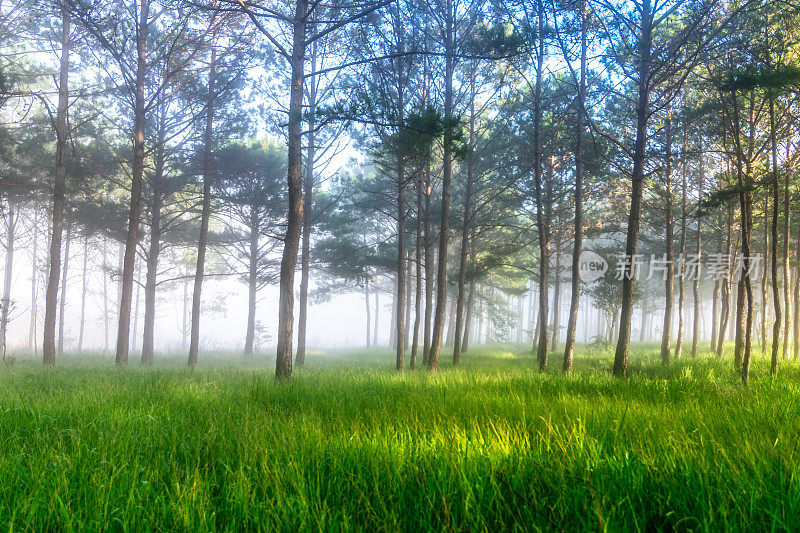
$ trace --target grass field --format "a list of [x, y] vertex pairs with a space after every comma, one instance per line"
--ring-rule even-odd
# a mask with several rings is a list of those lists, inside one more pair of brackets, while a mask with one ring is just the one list
[[[250, 362], [208, 358], [193, 372], [163, 358], [154, 369], [117, 369], [103, 359], [64, 359], [57, 369], [43, 369], [30, 359], [0, 369], [0, 525], [6, 529], [69, 530], [326, 530], [404, 531], [641, 530], [800, 530], [800, 365], [783, 362], [778, 379], [767, 377], [767, 360], [756, 358], [752, 384], [743, 388], [728, 359], [720, 363], [709, 355], [661, 367], [655, 346], [635, 346], [628, 379], [610, 377], [611, 352], [581, 348], [573, 376], [536, 372], [533, 359], [520, 347], [475, 348], [456, 370], [446, 363], [438, 373], [393, 371], [393, 357], [388, 351], [311, 355], [309, 363], [289, 384], [274, 383], [272, 359]], [[560, 356], [554, 355], [552, 367], [560, 367]]]

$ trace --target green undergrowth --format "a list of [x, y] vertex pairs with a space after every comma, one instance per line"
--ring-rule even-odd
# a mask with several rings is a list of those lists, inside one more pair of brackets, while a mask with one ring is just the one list
[[627, 379], [610, 376], [611, 351], [601, 346], [579, 347], [574, 373], [562, 375], [560, 353], [551, 355], [550, 370], [542, 375], [525, 346], [475, 347], [455, 369], [444, 354], [440, 370], [395, 372], [393, 356], [388, 350], [314, 353], [289, 383], [275, 383], [270, 357], [246, 361], [222, 354], [207, 358], [193, 372], [182, 367], [182, 359], [162, 357], [154, 368], [116, 369], [103, 356], [65, 357], [56, 369], [41, 368], [31, 356], [0, 369], [0, 521], [7, 529], [159, 531], [252, 530], [474, 531], [585, 530], [797, 531], [800, 527], [800, 365], [783, 361], [778, 377], [769, 378], [767, 360], [755, 357], [752, 384], [742, 387], [728, 355], [722, 361], [707, 353], [661, 366], [656, 345], [634, 346]]

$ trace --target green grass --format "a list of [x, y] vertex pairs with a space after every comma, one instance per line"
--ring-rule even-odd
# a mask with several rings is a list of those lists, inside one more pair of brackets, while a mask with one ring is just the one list
[[[783, 362], [778, 379], [767, 377], [768, 361], [756, 357], [752, 384], [743, 388], [728, 359], [720, 362], [708, 355], [661, 367], [655, 345], [635, 347], [628, 379], [610, 377], [611, 353], [582, 348], [574, 375], [539, 374], [530, 355], [510, 347], [475, 348], [456, 370], [446, 363], [439, 372], [393, 372], [393, 357], [388, 351], [309, 356], [310, 362], [289, 384], [275, 384], [271, 360], [226, 362], [221, 356], [189, 372], [179, 360], [162, 360], [155, 369], [118, 369], [99, 359], [66, 360], [56, 369], [42, 369], [31, 358], [0, 369], [0, 524], [11, 530], [326, 530], [403, 531], [602, 530], [800, 530], [800, 365]], [[560, 367], [560, 355], [553, 355], [551, 366]]]

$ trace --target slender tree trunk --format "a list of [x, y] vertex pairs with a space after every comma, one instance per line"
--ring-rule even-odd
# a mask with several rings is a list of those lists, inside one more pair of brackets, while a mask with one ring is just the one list
[[760, 337], [762, 354], [766, 354], [767, 331], [768, 309], [768, 297], [767, 290], [770, 255], [770, 247], [769, 242], [770, 238], [768, 216], [769, 218], [770, 203], [769, 192], [765, 190], [765, 205], [763, 213], [764, 247], [765, 268], [761, 269], [761, 319], [760, 323], [761, 333]]
[[455, 296], [452, 296], [448, 299], [449, 303], [449, 309], [446, 315], [447, 323], [448, 323], [447, 328], [445, 340], [445, 346], [453, 346], [454, 341], [454, 337], [456, 313], [456, 300]]
[[364, 283], [365, 299], [366, 325], [366, 347], [369, 348], [371, 344], [371, 318], [370, 305], [369, 276], [367, 276]]
[[377, 347], [378, 346], [379, 332], [379, 319], [380, 313], [379, 294], [380, 290], [379, 279], [377, 272], [376, 271], [375, 278], [375, 293], [374, 297], [375, 315], [374, 324], [373, 341], [373, 345]]
[[251, 208], [250, 221], [248, 286], [248, 313], [244, 351], [244, 355], [247, 359], [252, 357], [254, 349], [257, 285], [259, 250], [259, 229], [257, 207], [253, 206]]
[[38, 271], [38, 209], [33, 209], [33, 235], [32, 244], [31, 297], [30, 320], [29, 327], [28, 344], [27, 349], [36, 355], [37, 350], [36, 339], [36, 330], [38, 294], [37, 295]]
[[725, 255], [727, 263], [727, 269], [726, 274], [721, 280], [721, 307], [720, 322], [717, 341], [715, 349], [718, 358], [721, 358], [724, 352], [724, 348], [729, 321], [732, 295], [731, 288], [732, 264], [731, 259], [733, 235], [732, 236], [733, 216], [733, 210], [729, 205], [727, 208], [727, 229]]
[[405, 303], [405, 330], [406, 330], [404, 338], [405, 350], [407, 353], [409, 349], [409, 339], [411, 332], [411, 313], [413, 293], [412, 286], [412, 271], [410, 266], [411, 262], [411, 256], [410, 251], [407, 247], [406, 252], [406, 285], [405, 296], [406, 294]]
[[544, 12], [542, 0], [537, 0], [537, 22], [538, 34], [536, 65], [536, 80], [534, 100], [534, 179], [536, 203], [536, 220], [539, 240], [540, 258], [539, 302], [538, 339], [536, 350], [540, 371], [546, 370], [549, 348], [548, 343], [547, 318], [549, 313], [548, 306], [548, 286], [550, 254], [550, 235], [549, 226], [544, 210], [542, 188], [542, 158], [541, 135], [542, 109], [541, 111], [542, 87], [545, 49], [544, 36]]
[[141, 275], [142, 267], [140, 262], [137, 262], [134, 269], [135, 275], [135, 296], [133, 300], [133, 326], [132, 330], [133, 346], [134, 351], [136, 348], [136, 341], [138, 333], [138, 323], [140, 315], [139, 308], [141, 300]]
[[136, 34], [137, 60], [135, 83], [135, 96], [133, 146], [133, 156], [131, 172], [131, 183], [130, 206], [122, 276], [122, 290], [116, 350], [116, 365], [126, 367], [128, 360], [131, 311], [133, 288], [136, 245], [137, 247], [141, 207], [141, 199], [145, 152], [145, 91], [147, 65], [146, 46], [148, 34], [150, 0], [140, 0], [140, 19]]
[[587, 56], [587, 17], [586, 0], [582, 0], [580, 8], [581, 24], [581, 53], [580, 80], [578, 88], [578, 107], [576, 114], [575, 170], [574, 177], [575, 181], [574, 200], [575, 205], [574, 216], [574, 236], [571, 273], [572, 272], [570, 305], [564, 351], [563, 371], [567, 373], [571, 372], [574, 358], [574, 350], [580, 299], [580, 257], [582, 250], [583, 222], [583, 183], [584, 121], [586, 86]]
[[784, 224], [783, 231], [783, 270], [784, 276], [783, 291], [785, 312], [784, 315], [784, 331], [782, 348], [783, 356], [788, 360], [791, 356], [789, 349], [789, 338], [792, 331], [792, 322], [791, 317], [793, 309], [790, 295], [791, 277], [791, 268], [789, 260], [790, 220], [790, 205], [791, 201], [790, 190], [790, 181], [789, 172], [784, 172], [784, 185], [783, 220]]
[[453, 364], [457, 365], [461, 361], [463, 321], [465, 297], [467, 258], [469, 242], [472, 194], [474, 174], [474, 163], [473, 154], [475, 146], [475, 82], [473, 76], [470, 82], [470, 110], [468, 144], [470, 152], [467, 159], [466, 187], [464, 205], [458, 276], [453, 357]]
[[391, 311], [390, 320], [390, 329], [389, 344], [391, 348], [396, 350], [397, 336], [397, 293], [398, 289], [397, 286], [398, 280], [396, 272], [392, 282], [392, 302], [390, 307]]
[[395, 332], [396, 342], [396, 370], [403, 370], [405, 366], [405, 340], [406, 334], [405, 330], [406, 270], [406, 231], [405, 208], [405, 164], [401, 157], [398, 163], [397, 176], [397, 197], [398, 237], [396, 291], [396, 307], [395, 311], [396, 317], [396, 328]]
[[426, 187], [425, 200], [425, 218], [424, 222], [425, 228], [425, 302], [423, 344], [423, 365], [427, 367], [430, 353], [433, 306], [434, 272], [434, 261], [433, 238], [431, 227], [431, 198], [432, 188], [430, 166], [430, 162], [426, 163], [425, 178]]
[[420, 330], [423, 294], [422, 277], [422, 251], [423, 245], [422, 241], [423, 231], [423, 183], [421, 173], [417, 177], [417, 218], [415, 248], [415, 316], [413, 330], [412, 349], [410, 366], [413, 370], [417, 364], [419, 345], [419, 336]]
[[[316, 96], [317, 92], [316, 77], [311, 74], [308, 81], [307, 102], [308, 106], [307, 110], [309, 126], [307, 135], [308, 139], [305, 174], [303, 185], [303, 201], [301, 259], [301, 275], [299, 301], [298, 328], [298, 343], [295, 361], [297, 368], [305, 364], [306, 350], [308, 301], [308, 291], [310, 271], [310, 240], [312, 220], [312, 211], [314, 180], [315, 147], [315, 128]], [[317, 40], [311, 45], [311, 70], [313, 74], [317, 67]], [[309, 27], [313, 28], [313, 21]]]
[[58, 355], [62, 355], [64, 351], [65, 317], [66, 301], [66, 286], [68, 278], [68, 273], [70, 254], [70, 248], [72, 225], [71, 221], [67, 220], [64, 250], [64, 257], [61, 275], [62, 276], [60, 287], [61, 292], [59, 302], [58, 344], [57, 351]]
[[297, 0], [293, 24], [293, 43], [291, 61], [291, 81], [289, 111], [288, 142], [288, 170], [287, 174], [289, 203], [286, 232], [280, 272], [279, 320], [276, 365], [276, 378], [280, 380], [291, 378], [292, 370], [293, 311], [294, 301], [294, 275], [296, 266], [303, 212], [302, 193], [302, 167], [301, 146], [302, 124], [302, 92], [304, 77], [304, 63], [306, 44], [306, 23], [308, 12], [308, 0]]
[[[467, 311], [461, 348], [462, 353], [467, 353], [469, 346], [470, 333], [473, 317], [473, 310], [475, 298], [476, 286], [476, 282], [473, 275], [470, 281], [469, 288], [469, 293], [467, 301]], [[474, 243], [470, 247], [470, 264], [475, 265], [475, 256]], [[474, 231], [472, 237], [474, 239]]]
[[551, 345], [553, 350], [557, 349], [559, 339], [560, 327], [560, 306], [561, 284], [560, 280], [561, 266], [561, 248], [560, 233], [556, 233], [556, 246], [555, 248], [556, 262], [554, 270], [553, 305], [553, 321]]
[[649, 100], [650, 85], [649, 87], [652, 37], [652, 12], [650, 0], [643, 0], [642, 7], [640, 49], [638, 81], [636, 141], [635, 140], [632, 176], [631, 203], [626, 240], [625, 256], [631, 261], [623, 270], [621, 315], [619, 336], [615, 352], [614, 375], [625, 376], [627, 369], [632, 315], [634, 303], [634, 292], [633, 259], [637, 252], [641, 212], [644, 175], [644, 166], [647, 155], [647, 131], [650, 112]]
[[[722, 280], [720, 279], [715, 279], [712, 291], [712, 319], [710, 337], [710, 349], [712, 352], [716, 352], [716, 341], [718, 333], [720, 315], [719, 306], [719, 298]], [[717, 254], [721, 254], [721, 242], [719, 242], [717, 250]]]
[[[694, 306], [693, 327], [692, 352], [692, 357], [697, 359], [700, 334], [701, 302], [700, 299], [700, 272], [696, 271], [693, 282], [693, 302]], [[698, 183], [698, 194], [696, 220], [697, 227], [696, 244], [696, 259], [699, 265], [702, 257], [702, 223], [700, 215], [700, 206], [702, 201], [704, 173], [703, 156], [701, 152], [700, 157]]]
[[[193, 367], [197, 364], [199, 349], [202, 286], [204, 278], [205, 262], [208, 234], [208, 229], [211, 210], [211, 156], [213, 137], [214, 105], [216, 96], [215, 91], [217, 60], [217, 12], [212, 20], [212, 35], [211, 58], [208, 79], [208, 92], [206, 96], [205, 125], [203, 144], [203, 185], [200, 230], [198, 240], [196, 264], [192, 296], [190, 341], [189, 342], [188, 366]], [[215, 0], [214, 6], [216, 10], [217, 5]]]
[[81, 302], [80, 319], [78, 345], [78, 352], [81, 353], [83, 349], [83, 344], [85, 328], [87, 284], [87, 267], [89, 248], [88, 236], [84, 235], [84, 248], [82, 268]]
[[10, 300], [15, 239], [15, 230], [18, 217], [18, 212], [15, 205], [11, 202], [7, 202], [7, 232], [5, 266], [4, 280], [2, 300], [0, 300], [0, 349], [4, 358], [7, 345], [7, 329], [9, 318], [11, 299]]
[[[666, 253], [665, 310], [662, 334], [661, 351], [662, 364], [669, 364], [671, 347], [672, 321], [674, 301], [674, 270], [673, 266], [674, 258], [673, 246], [674, 238], [673, 205], [674, 195], [672, 185], [672, 125], [671, 116], [667, 119], [666, 128], [666, 195], [665, 218], [666, 233], [665, 237]], [[686, 186], [685, 166], [684, 164], [682, 180], [682, 200], [681, 233], [679, 265], [679, 295], [678, 314], [679, 320], [675, 351], [675, 358], [680, 358], [682, 350], [684, 307], [684, 286], [686, 223]]]
[[452, 122], [453, 114], [453, 97], [454, 49], [455, 37], [453, 0], [446, 0], [445, 41], [444, 118], [445, 126], [443, 144], [442, 169], [442, 203], [436, 285], [436, 304], [428, 365], [431, 370], [437, 370], [444, 331], [445, 307], [447, 299], [447, 256], [449, 236], [449, 225], [454, 135]]
[[45, 300], [45, 318], [43, 332], [43, 365], [54, 366], [56, 355], [55, 345], [56, 317], [59, 278], [61, 266], [61, 244], [63, 228], [67, 169], [66, 164], [66, 154], [68, 137], [67, 118], [69, 101], [68, 82], [70, 45], [71, 47], [69, 7], [62, 5], [62, 35], [59, 77], [59, 92], [56, 122], [56, 156], [52, 219], [52, 234], [50, 239], [49, 262], [49, 269]]
[[[798, 266], [795, 275], [793, 286], [793, 295], [794, 305], [792, 309], [793, 313], [793, 333], [792, 352], [795, 359], [797, 359], [800, 355], [800, 243], [796, 241], [795, 246], [795, 261]], [[798, 236], [800, 236], [800, 228], [798, 231]]]
[[161, 245], [161, 213], [163, 200], [162, 185], [165, 162], [164, 144], [166, 140], [165, 110], [162, 102], [159, 102], [158, 117], [158, 143], [155, 154], [155, 169], [151, 183], [152, 205], [150, 235], [150, 240], [146, 264], [145, 299], [145, 309], [141, 359], [141, 365], [146, 366], [152, 366], [154, 361], [154, 335], [156, 304], [156, 290], [159, 254]]
[[778, 368], [781, 330], [782, 309], [778, 281], [778, 232], [780, 197], [779, 190], [779, 171], [777, 161], [777, 147], [774, 102], [774, 97], [770, 97], [769, 106], [770, 134], [772, 157], [772, 186], [773, 190], [771, 236], [772, 240], [771, 245], [771, 270], [774, 316], [770, 373], [776, 375]]
[[109, 316], [108, 293], [108, 285], [109, 267], [107, 259], [107, 236], [104, 234], [102, 238], [102, 246], [103, 266], [102, 270], [103, 280], [103, 313], [104, 337], [103, 352], [106, 353], [109, 349]]

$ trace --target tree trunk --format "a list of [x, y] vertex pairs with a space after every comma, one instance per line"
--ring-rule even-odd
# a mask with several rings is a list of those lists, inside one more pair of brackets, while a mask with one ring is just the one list
[[145, 301], [144, 329], [142, 342], [141, 365], [146, 366], [152, 366], [154, 359], [154, 334], [156, 303], [156, 289], [161, 233], [161, 213], [163, 200], [162, 185], [165, 161], [164, 143], [166, 142], [165, 110], [162, 102], [159, 102], [158, 117], [158, 136], [155, 157], [155, 169], [151, 183], [152, 203], [150, 240], [146, 264]]
[[536, 353], [540, 371], [546, 370], [549, 349], [547, 328], [548, 306], [548, 285], [550, 254], [550, 238], [549, 225], [544, 212], [542, 188], [542, 156], [541, 133], [542, 112], [541, 107], [545, 46], [544, 41], [544, 12], [542, 0], [537, 0], [537, 20], [538, 34], [536, 65], [536, 80], [534, 100], [534, 179], [536, 206], [536, 220], [539, 240], [540, 256], [539, 304]]
[[774, 314], [770, 374], [775, 376], [778, 368], [781, 328], [782, 311], [778, 281], [778, 231], [780, 198], [779, 193], [779, 171], [777, 163], [777, 147], [774, 102], [774, 97], [771, 96], [769, 102], [770, 136], [772, 156], [772, 188], [773, 192], [771, 234], [771, 255], [772, 259], [771, 266], [772, 288]]
[[727, 208], [727, 230], [725, 255], [727, 263], [727, 269], [726, 274], [721, 280], [721, 308], [720, 321], [717, 342], [715, 349], [718, 358], [721, 358], [724, 352], [724, 348], [730, 315], [731, 301], [731, 287], [732, 265], [731, 259], [732, 243], [733, 210], [730, 205]]
[[[467, 312], [464, 325], [463, 340], [461, 346], [462, 353], [467, 353], [469, 346], [470, 333], [473, 317], [473, 312], [476, 288], [476, 282], [474, 276], [470, 281], [469, 288], [469, 292], [467, 300]], [[470, 262], [473, 266], [475, 263], [475, 258], [474, 243], [470, 248]]]
[[578, 107], [576, 114], [575, 170], [574, 175], [575, 182], [574, 197], [574, 236], [571, 273], [572, 272], [570, 305], [564, 351], [563, 371], [567, 373], [571, 372], [574, 358], [574, 352], [580, 297], [580, 257], [582, 250], [583, 222], [583, 161], [584, 125], [583, 121], [585, 109], [587, 59], [587, 17], [586, 0], [582, 0], [580, 8], [581, 26], [581, 53], [580, 80], [578, 88]]
[[64, 257], [61, 275], [61, 284], [60, 288], [61, 292], [59, 302], [58, 346], [57, 351], [58, 355], [62, 355], [64, 351], [65, 317], [66, 301], [66, 286], [68, 278], [68, 273], [70, 254], [70, 247], [72, 226], [71, 221], [67, 221], [66, 230], [64, 250]]
[[251, 358], [254, 350], [257, 284], [259, 249], [259, 229], [257, 207], [253, 206], [251, 210], [249, 254], [248, 287], [248, 315], [246, 327], [246, 335], [243, 355], [247, 358]]
[[[794, 301], [793, 314], [793, 333], [792, 352], [795, 359], [800, 356], [800, 243], [796, 242], [795, 256], [795, 260], [798, 267], [795, 273], [795, 277], [793, 287], [793, 297]], [[798, 230], [798, 234], [800, 237], [800, 230]]]
[[[674, 194], [672, 187], [671, 171], [672, 167], [672, 127], [670, 110], [666, 125], [666, 195], [665, 218], [666, 233], [665, 237], [666, 251], [665, 308], [662, 333], [661, 350], [662, 364], [668, 364], [671, 350], [672, 319], [674, 300], [674, 272], [673, 263], [674, 259], [673, 244], [674, 238], [673, 205]], [[681, 358], [683, 336], [685, 285], [685, 252], [686, 230], [686, 183], [685, 148], [683, 157], [681, 217], [681, 235], [679, 255], [679, 293], [678, 316], [678, 329], [675, 350], [675, 358]]]
[[81, 353], [83, 348], [83, 342], [85, 329], [87, 284], [87, 267], [89, 248], [88, 236], [84, 235], [84, 248], [82, 268], [81, 301], [79, 332], [77, 353]]
[[36, 332], [38, 293], [37, 289], [38, 279], [38, 236], [39, 232], [38, 225], [38, 209], [33, 209], [33, 237], [32, 244], [31, 297], [30, 320], [29, 327], [28, 344], [27, 349], [37, 355]]
[[475, 83], [473, 75], [470, 82], [470, 111], [468, 141], [469, 154], [467, 158], [466, 186], [463, 215], [463, 219], [457, 288], [457, 294], [453, 356], [453, 364], [456, 365], [460, 363], [462, 348], [463, 317], [464, 313], [466, 279], [467, 257], [469, 242], [472, 194], [474, 174], [474, 163], [473, 154], [475, 146]]
[[[700, 271], [698, 270], [695, 274], [693, 282], [693, 302], [694, 306], [693, 327], [692, 352], [692, 357], [697, 359], [700, 334], [701, 302], [700, 299]], [[702, 223], [700, 215], [700, 208], [702, 200], [704, 174], [703, 155], [701, 152], [699, 166], [697, 212], [696, 221], [697, 225], [696, 246], [696, 260], [700, 265], [702, 254]]]
[[[405, 340], [406, 336], [405, 327], [406, 274], [406, 237], [405, 204], [405, 164], [401, 157], [398, 162], [397, 177], [397, 209], [398, 233], [396, 291], [396, 330], [395, 334], [396, 340], [396, 370], [403, 370], [405, 366]], [[402, 100], [399, 105], [402, 106]]]
[[291, 61], [291, 81], [289, 111], [288, 142], [288, 170], [287, 174], [289, 203], [286, 232], [280, 272], [279, 323], [276, 362], [276, 380], [291, 378], [292, 368], [293, 313], [294, 299], [294, 278], [303, 216], [301, 139], [302, 133], [302, 92], [304, 76], [305, 43], [308, 5], [307, 0], [297, 0], [293, 24], [293, 43]]
[[433, 306], [434, 272], [434, 262], [433, 239], [431, 232], [431, 200], [432, 188], [430, 162], [426, 162], [425, 179], [426, 188], [425, 197], [425, 209], [424, 214], [425, 238], [424, 242], [425, 254], [425, 302], [423, 344], [423, 365], [427, 367], [430, 353], [431, 333]]
[[624, 376], [627, 371], [632, 315], [634, 303], [634, 292], [633, 259], [637, 252], [641, 212], [644, 175], [644, 165], [647, 155], [647, 138], [648, 120], [650, 113], [649, 99], [650, 61], [652, 38], [652, 12], [650, 0], [644, 0], [642, 6], [640, 49], [638, 81], [637, 112], [637, 123], [632, 175], [631, 203], [628, 224], [625, 253], [630, 262], [623, 270], [621, 315], [618, 341], [616, 346], [613, 373], [618, 376]]
[[561, 248], [560, 233], [556, 233], [556, 262], [554, 270], [553, 311], [553, 321], [551, 345], [553, 350], [557, 349], [560, 333], [560, 310], [561, 282], [560, 278], [561, 268]]
[[108, 293], [108, 285], [109, 267], [107, 259], [107, 236], [104, 234], [102, 238], [102, 246], [103, 266], [102, 270], [103, 280], [103, 312], [104, 338], [103, 351], [104, 353], [108, 352], [109, 346], [109, 316]]
[[450, 208], [454, 134], [452, 121], [453, 117], [453, 93], [454, 55], [455, 30], [453, 21], [454, 15], [453, 0], [446, 0], [445, 41], [444, 120], [445, 127], [443, 142], [442, 169], [442, 203], [436, 285], [436, 304], [428, 365], [431, 370], [437, 370], [444, 331], [445, 308], [447, 297], [447, 257], [449, 234], [449, 214]]
[[375, 313], [374, 324], [373, 341], [373, 345], [377, 347], [378, 346], [379, 332], [379, 319], [380, 313], [379, 294], [380, 290], [379, 279], [377, 272], [376, 271], [375, 278], [375, 293], [374, 297]]
[[5, 357], [7, 345], [7, 327], [8, 325], [11, 301], [10, 297], [15, 240], [15, 230], [18, 217], [18, 213], [13, 203], [7, 201], [7, 235], [5, 265], [3, 292], [0, 302], [0, 350], [2, 350], [2, 356]]
[[[315, 129], [316, 95], [317, 91], [316, 78], [313, 74], [309, 77], [307, 110], [309, 126], [307, 135], [308, 139], [305, 174], [303, 186], [302, 244], [300, 293], [299, 298], [298, 331], [298, 343], [295, 361], [297, 368], [305, 364], [306, 350], [308, 299], [308, 292], [310, 269], [310, 239], [312, 220], [312, 211], [314, 180], [315, 146]], [[311, 45], [311, 69], [312, 73], [317, 69], [317, 41]]]
[[421, 174], [417, 175], [417, 223], [416, 228], [415, 251], [415, 316], [413, 330], [410, 367], [414, 369], [417, 363], [419, 347], [419, 336], [421, 320], [422, 302], [423, 296], [422, 292], [423, 288], [422, 283], [422, 251], [423, 221], [423, 184]]
[[142, 186], [145, 152], [145, 91], [147, 63], [146, 48], [148, 33], [150, 0], [141, 0], [140, 5], [140, 19], [136, 34], [137, 62], [135, 85], [135, 98], [133, 144], [133, 157], [131, 171], [131, 185], [130, 206], [122, 276], [122, 294], [120, 306], [118, 332], [116, 350], [116, 365], [125, 366], [128, 360], [130, 325], [136, 248], [138, 241], [138, 232], [140, 219]]
[[212, 35], [211, 58], [208, 79], [208, 92], [206, 96], [205, 125], [203, 144], [203, 186], [200, 229], [198, 241], [196, 264], [192, 296], [191, 324], [188, 361], [188, 366], [193, 367], [197, 364], [199, 349], [199, 338], [201, 307], [201, 297], [204, 274], [209, 222], [211, 209], [211, 154], [213, 138], [213, 129], [216, 73], [217, 45], [217, 13], [215, 12], [212, 21]]
[[62, 13], [62, 35], [59, 77], [59, 94], [55, 129], [56, 133], [56, 156], [52, 219], [52, 234], [50, 239], [49, 262], [49, 269], [45, 300], [45, 315], [43, 339], [43, 365], [54, 366], [56, 357], [55, 340], [56, 315], [59, 279], [61, 264], [61, 244], [63, 228], [67, 169], [66, 164], [66, 154], [68, 137], [67, 118], [69, 101], [68, 82], [70, 45], [70, 25], [69, 8], [64, 4], [61, 9]]
[[449, 299], [449, 309], [446, 315], [448, 325], [444, 344], [446, 346], [453, 346], [455, 334], [454, 336], [456, 317], [456, 298], [452, 295]]
[[366, 347], [369, 348], [371, 343], [370, 344], [371, 336], [371, 327], [370, 305], [369, 276], [367, 276], [364, 283], [365, 299], [366, 325]]

